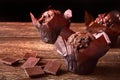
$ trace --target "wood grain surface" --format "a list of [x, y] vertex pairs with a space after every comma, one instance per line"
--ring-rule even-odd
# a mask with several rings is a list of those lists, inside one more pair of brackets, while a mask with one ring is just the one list
[[[5, 57], [13, 57], [17, 59], [21, 59], [22, 60], [23, 56], [28, 52], [33, 53], [37, 53], [37, 57], [39, 57], [42, 59], [39, 61], [43, 61], [56, 60], [62, 64], [58, 75], [47, 75], [39, 78], [35, 78], [31, 79], [26, 75], [23, 69], [18, 66], [20, 65], [15, 66], [11, 66], [4, 64], [0, 62], [0, 80], [120, 80], [120, 47], [116, 48], [112, 48], [108, 51], [106, 55], [100, 59], [95, 70], [95, 72], [89, 75], [79, 75], [71, 73], [66, 71], [65, 62], [62, 56], [56, 52], [56, 51], [53, 45], [51, 44], [47, 44], [41, 41], [40, 38], [39, 33], [36, 28], [31, 24], [33, 23], [27, 22], [22, 23], [20, 22], [1, 22], [0, 25], [0, 59], [4, 58]], [[85, 27], [84, 23], [72, 23], [71, 25], [71, 29], [73, 29], [75, 31], [81, 31], [85, 30]], [[24, 61], [21, 61], [21, 65], [24, 62]], [[119, 43], [118, 45], [120, 45]]]

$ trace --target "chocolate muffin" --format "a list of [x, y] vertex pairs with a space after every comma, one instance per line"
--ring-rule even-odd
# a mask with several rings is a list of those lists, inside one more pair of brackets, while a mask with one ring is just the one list
[[[46, 11], [42, 14], [40, 18], [38, 19], [35, 18], [31, 12], [30, 15], [34, 26], [36, 26], [36, 27], [40, 33], [41, 37], [42, 40], [47, 43], [52, 43], [53, 44], [56, 40], [58, 36], [63, 28], [69, 28], [70, 24], [70, 22], [69, 18], [73, 17], [72, 16], [72, 13], [68, 13], [67, 12], [66, 10], [65, 12], [66, 14], [61, 13], [59, 10], [50, 10]], [[68, 14], [71, 14], [69, 17]], [[65, 16], [67, 16], [67, 20], [66, 17]], [[68, 11], [70, 12], [70, 10]]]
[[93, 21], [91, 22], [87, 28], [88, 31], [92, 33], [96, 33], [97, 32], [98, 33], [102, 31], [105, 31], [108, 35], [112, 43], [111, 42], [111, 47], [115, 47], [117, 45], [118, 37], [120, 34], [120, 30], [119, 32], [120, 26], [120, 11], [114, 10], [115, 11], [108, 12], [101, 14], [99, 14], [97, 18]]
[[68, 71], [78, 74], [82, 74], [84, 75], [89, 74], [93, 72], [94, 72], [94, 70], [99, 59], [100, 58], [105, 55], [107, 51], [108, 51], [110, 47], [106, 41], [105, 37], [103, 36], [105, 35], [99, 36], [101, 37], [96, 38], [90, 33], [86, 31], [87, 32], [81, 32], [71, 33], [71, 35], [69, 35], [67, 41], [65, 36], [65, 39], [61, 34], [61, 38], [60, 36], [55, 43], [55, 47], [58, 53], [59, 53], [64, 57], [67, 68]]
[[95, 21], [96, 22], [100, 24], [102, 24], [107, 27], [110, 27], [114, 24], [119, 24], [120, 22], [120, 12], [118, 11], [112, 11], [110, 12], [106, 13], [108, 12], [101, 14], [99, 14]]
[[98, 37], [100, 38], [94, 39], [94, 37], [89, 33], [78, 33], [74, 34], [69, 37], [67, 42], [68, 42], [70, 49], [69, 53], [70, 52], [72, 53], [70, 53], [65, 57], [68, 63], [67, 62], [68, 71], [69, 71], [79, 74], [89, 74], [93, 72], [100, 57], [104, 56], [109, 49], [110, 48], [109, 45], [107, 45], [106, 41], [104, 37], [105, 36]]

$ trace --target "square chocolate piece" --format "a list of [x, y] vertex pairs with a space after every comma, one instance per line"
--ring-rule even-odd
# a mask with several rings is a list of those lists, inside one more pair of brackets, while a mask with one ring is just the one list
[[1, 62], [5, 64], [11, 65], [18, 61], [19, 60], [11, 57], [7, 57], [2, 59], [1, 58]]
[[26, 62], [20, 67], [24, 68], [29, 68], [33, 67], [37, 64], [40, 59], [40, 58], [39, 58], [32, 57], [28, 58]]
[[34, 77], [37, 76], [35, 77], [40, 76], [44, 74], [44, 72], [41, 67], [42, 66], [34, 66], [36, 67], [29, 68], [25, 68], [25, 71], [29, 77]]
[[50, 61], [46, 64], [46, 65], [44, 69], [45, 72], [48, 73], [55, 75], [56, 75], [61, 65], [61, 64], [54, 60]]
[[37, 55], [37, 53], [26, 53], [23, 58], [24, 59], [26, 60], [27, 59], [30, 57], [36, 57]]

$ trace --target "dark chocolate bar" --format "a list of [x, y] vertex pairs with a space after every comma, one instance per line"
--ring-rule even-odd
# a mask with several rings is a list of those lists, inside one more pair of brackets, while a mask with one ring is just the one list
[[48, 73], [55, 75], [56, 75], [58, 71], [60, 68], [61, 64], [54, 60], [50, 61], [49, 61], [46, 65], [44, 69], [45, 72]]
[[25, 68], [25, 70], [26, 74], [30, 77], [34, 77], [37, 76], [35, 77], [40, 76], [44, 74], [44, 72], [41, 67], [42, 66], [34, 66], [36, 67], [29, 68]]
[[11, 57], [6, 57], [7, 58], [3, 58], [1, 61], [1, 62], [6, 64], [11, 65], [18, 61], [19, 60]]
[[30, 57], [36, 57], [37, 55], [37, 53], [26, 53], [23, 58], [24, 59], [28, 59]]
[[30, 68], [35, 66], [38, 62], [40, 58], [31, 57], [29, 58], [28, 59], [21, 67], [24, 68]]

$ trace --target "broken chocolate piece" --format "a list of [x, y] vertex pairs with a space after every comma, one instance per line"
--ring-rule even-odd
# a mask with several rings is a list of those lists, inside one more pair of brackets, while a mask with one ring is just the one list
[[36, 67], [29, 68], [25, 68], [25, 71], [29, 77], [34, 77], [37, 76], [35, 77], [40, 76], [44, 74], [44, 72], [41, 67], [42, 66], [34, 66]]
[[37, 53], [26, 53], [23, 58], [24, 59], [26, 60], [27, 59], [30, 57], [36, 57], [37, 55]]
[[28, 59], [21, 67], [24, 68], [29, 68], [33, 67], [38, 63], [39, 59], [40, 58], [31, 57], [29, 58]]
[[48, 73], [55, 75], [56, 75], [61, 65], [61, 64], [56, 61], [52, 60], [53, 61], [49, 61], [46, 65], [44, 69], [45, 72]]
[[5, 64], [11, 65], [18, 61], [19, 60], [11, 57], [7, 57], [5, 58], [4, 58], [0, 61]]

